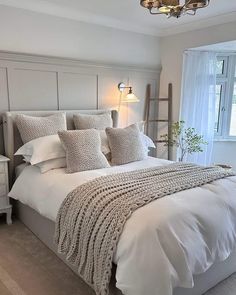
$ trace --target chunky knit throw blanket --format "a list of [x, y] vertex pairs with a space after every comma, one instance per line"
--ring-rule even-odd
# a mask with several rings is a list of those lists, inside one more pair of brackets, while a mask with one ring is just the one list
[[216, 167], [203, 167], [192, 164], [173, 163], [167, 166], [151, 168], [135, 171], [103, 176], [81, 185], [71, 192], [64, 201], [58, 213], [56, 224], [55, 241], [58, 247], [58, 252], [66, 255], [67, 260], [76, 266], [79, 274], [95, 291], [97, 295], [104, 295], [109, 294], [109, 284], [111, 276], [112, 264], [113, 257], [120, 236], [127, 220], [135, 210], [157, 199], [180, 191], [189, 189], [206, 184], [218, 179], [236, 175], [232, 172]]

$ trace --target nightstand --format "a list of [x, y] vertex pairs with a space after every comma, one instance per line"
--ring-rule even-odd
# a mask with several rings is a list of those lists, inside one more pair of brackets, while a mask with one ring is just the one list
[[9, 159], [5, 157], [0, 155], [0, 214], [5, 213], [6, 213], [7, 219], [7, 223], [8, 225], [12, 224], [11, 213], [12, 215], [12, 207], [10, 204], [8, 195], [9, 191], [8, 169], [8, 163]]

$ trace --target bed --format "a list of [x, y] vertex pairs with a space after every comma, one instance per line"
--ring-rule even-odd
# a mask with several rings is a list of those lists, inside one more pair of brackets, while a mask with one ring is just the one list
[[[16, 181], [16, 183], [24, 179], [24, 186], [27, 179], [30, 179], [31, 184], [36, 183], [41, 189], [37, 192], [31, 187], [32, 196], [28, 194], [22, 189], [21, 196], [17, 196], [17, 190], [11, 192], [11, 196], [18, 200], [16, 205], [19, 219], [41, 240], [58, 255], [53, 240], [56, 213], [65, 195], [78, 184], [81, 177], [73, 176], [66, 180], [64, 169], [59, 169], [56, 171], [48, 172], [47, 177], [41, 177], [36, 167], [25, 167]], [[189, 282], [185, 286], [179, 287], [175, 286], [173, 295], [198, 295], [202, 294], [236, 271], [236, 250], [234, 242], [236, 232], [232, 227], [231, 235], [235, 234], [231, 239], [231, 245], [213, 259], [207, 258], [204, 268], [204, 272], [200, 267], [192, 277], [182, 281]], [[22, 161], [14, 158], [14, 153], [22, 143], [18, 132], [14, 122], [16, 112], [4, 113], [4, 128], [5, 148], [6, 154], [10, 159], [10, 179], [13, 183], [15, 169]], [[123, 261], [123, 268], [128, 267], [129, 256], [127, 257], [125, 246], [129, 237], [129, 233], [128, 229], [135, 225], [140, 218], [150, 215], [150, 212], [155, 212], [155, 206], [148, 205], [139, 210], [130, 218], [129, 223], [121, 237], [119, 250], [114, 260], [115, 264], [121, 259], [125, 259], [125, 264]], [[144, 273], [129, 278], [129, 274], [118, 267], [116, 274], [117, 280], [117, 288], [111, 284], [111, 294], [122, 294], [120, 290], [125, 294], [138, 294], [133, 287], [133, 291], [127, 291], [127, 285], [133, 280], [137, 286], [142, 281], [142, 277], [146, 277]], [[116, 173], [129, 170], [131, 171], [152, 166], [163, 166], [169, 164], [164, 160], [149, 158], [144, 161], [112, 168], [109, 173]], [[236, 179], [232, 178], [229, 180], [221, 180], [217, 182], [216, 186], [220, 186], [224, 193], [229, 191], [236, 197]], [[178, 196], [165, 198], [156, 201], [162, 206], [163, 212], [167, 213], [169, 206], [172, 202], [181, 201], [183, 194], [179, 194]], [[68, 128], [73, 130], [72, 118], [72, 114], [77, 112], [92, 113], [101, 113], [102, 111], [72, 111], [66, 112], [67, 118]], [[107, 173], [107, 170], [99, 171], [83, 174], [83, 181], [94, 178]], [[36, 116], [46, 116], [57, 112], [22, 112]], [[60, 178], [60, 183], [66, 182], [67, 186], [62, 186], [53, 193], [53, 183], [57, 182]], [[62, 192], [57, 200], [49, 200], [48, 194], [49, 190], [52, 195]], [[115, 111], [112, 112], [114, 127], [117, 123], [117, 114]], [[66, 262], [63, 256], [59, 256], [72, 270], [76, 272], [75, 268]], [[144, 293], [150, 295], [166, 295], [162, 293], [152, 294], [153, 290]], [[197, 195], [201, 196], [206, 187], [198, 190]], [[146, 278], [148, 281], [151, 276], [147, 271]], [[222, 205], [221, 200], [218, 199], [219, 207]], [[234, 208], [236, 211], [236, 204], [231, 204]], [[198, 208], [199, 211], [205, 207], [202, 204], [202, 208]], [[130, 260], [136, 259], [130, 255]], [[156, 274], [154, 274], [153, 281], [155, 281]], [[212, 187], [206, 188], [209, 192]], [[219, 228], [220, 223], [215, 222]], [[159, 271], [162, 270], [160, 265]], [[226, 210], [230, 210], [227, 206]], [[130, 271], [135, 273], [135, 270]], [[225, 201], [227, 201], [227, 194]]]

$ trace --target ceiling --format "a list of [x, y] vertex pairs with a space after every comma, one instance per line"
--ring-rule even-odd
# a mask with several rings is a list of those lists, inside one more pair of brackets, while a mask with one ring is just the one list
[[0, 4], [29, 10], [62, 17], [66, 18], [120, 29], [158, 36], [164, 36], [207, 27], [218, 24], [236, 21], [236, 0], [211, 0], [210, 6], [206, 8], [198, 10], [196, 16], [184, 16], [179, 19], [172, 18], [168, 19], [163, 15], [150, 15], [148, 11], [140, 6], [139, 0], [91, 0], [87, 1], [83, 0], [0, 0]]

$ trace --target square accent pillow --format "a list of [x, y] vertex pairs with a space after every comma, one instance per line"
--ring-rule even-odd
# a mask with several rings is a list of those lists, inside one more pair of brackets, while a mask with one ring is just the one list
[[58, 131], [62, 131], [67, 129], [66, 118], [66, 117], [65, 113], [59, 113], [57, 114], [45, 117], [35, 117], [22, 114], [18, 114], [16, 117], [16, 124], [21, 136], [21, 138], [24, 144], [34, 139], [41, 137], [50, 135], [54, 135], [58, 133]]
[[78, 130], [93, 129], [101, 130], [105, 130], [108, 127], [112, 127], [113, 125], [113, 121], [111, 116], [111, 112], [105, 112], [107, 113], [91, 115], [85, 114], [76, 114], [73, 116], [75, 128]]
[[110, 166], [105, 156], [101, 150], [101, 141], [100, 136], [98, 131], [94, 129], [89, 129], [87, 130], [83, 130], [63, 131], [58, 133], [59, 137], [66, 152], [66, 161], [67, 165], [66, 172], [69, 173], [73, 173], [77, 172], [97, 169], [110, 167]]
[[145, 159], [147, 156], [145, 152], [140, 133], [139, 129], [136, 123], [125, 128], [106, 128], [106, 132], [108, 139], [109, 144], [111, 151], [111, 160], [112, 164], [120, 165], [128, 163]]

